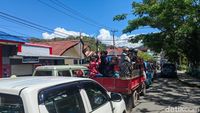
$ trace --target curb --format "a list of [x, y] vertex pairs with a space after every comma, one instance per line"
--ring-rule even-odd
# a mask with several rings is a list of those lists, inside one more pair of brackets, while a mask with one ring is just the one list
[[179, 77], [176, 78], [178, 78], [178, 82], [179, 81], [182, 83], [191, 87], [196, 87], [200, 88], [200, 85], [190, 83], [183, 80], [179, 79]]

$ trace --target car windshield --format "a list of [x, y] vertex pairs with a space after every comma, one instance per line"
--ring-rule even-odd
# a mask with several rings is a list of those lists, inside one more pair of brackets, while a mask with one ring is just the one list
[[20, 97], [19, 96], [4, 94], [0, 94], [0, 113], [24, 113], [24, 110], [22, 101]]
[[38, 70], [35, 72], [35, 76], [52, 76], [52, 71], [46, 71], [42, 70]]

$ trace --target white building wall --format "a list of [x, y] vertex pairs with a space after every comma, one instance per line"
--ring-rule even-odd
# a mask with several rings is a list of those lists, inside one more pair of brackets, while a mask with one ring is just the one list
[[83, 45], [84, 44], [80, 43], [75, 46], [67, 50], [62, 56], [67, 56], [72, 58], [68, 59], [65, 59], [65, 64], [74, 64], [74, 60], [78, 60], [78, 63], [80, 59], [84, 59], [84, 54], [82, 53], [82, 49]]
[[50, 54], [50, 49], [46, 47], [42, 47], [32, 46], [26, 45], [22, 45], [22, 52], [18, 52], [18, 55], [29, 56], [49, 56]]

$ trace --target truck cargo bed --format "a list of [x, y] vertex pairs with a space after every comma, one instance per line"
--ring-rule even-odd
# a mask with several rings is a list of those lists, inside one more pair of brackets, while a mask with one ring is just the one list
[[125, 94], [131, 94], [132, 91], [136, 89], [143, 83], [145, 79], [144, 76], [134, 76], [136, 77], [128, 78], [122, 78], [106, 77], [96, 77], [91, 79], [93, 79], [99, 83], [103, 86], [109, 91], [111, 92], [115, 92]]

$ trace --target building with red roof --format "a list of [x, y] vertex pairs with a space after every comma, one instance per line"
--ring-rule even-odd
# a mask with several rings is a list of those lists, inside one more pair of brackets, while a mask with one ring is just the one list
[[52, 48], [52, 54], [55, 55], [67, 57], [65, 59], [65, 64], [81, 64], [83, 59], [84, 59], [85, 55], [83, 53], [83, 48], [84, 44], [81, 41], [77, 40], [66, 40], [62, 41], [53, 41], [41, 42], [37, 42], [37, 44], [43, 44], [41, 45], [51, 46]]
[[108, 55], [121, 55], [123, 51], [123, 48], [119, 47], [111, 48], [113, 47], [109, 47], [105, 50], [108, 52]]

